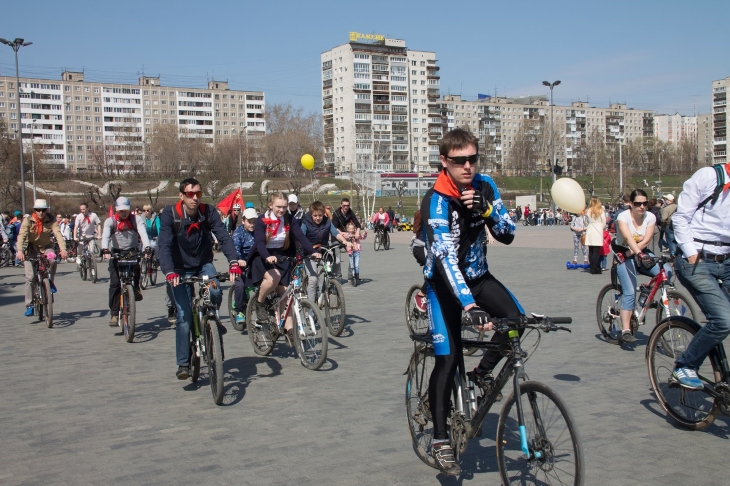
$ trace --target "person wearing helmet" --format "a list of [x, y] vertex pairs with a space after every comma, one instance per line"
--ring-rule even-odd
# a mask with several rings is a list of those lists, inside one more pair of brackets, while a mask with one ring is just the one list
[[241, 206], [239, 203], [235, 203], [232, 207], [225, 221], [227, 230], [229, 234], [232, 234], [239, 225], [240, 218], [241, 212]]
[[[44, 253], [48, 256], [53, 254], [54, 246], [50, 236], [53, 234], [60, 249], [60, 255], [62, 259], [66, 259], [67, 255], [65, 241], [58, 225], [55, 220], [48, 212], [49, 208], [47, 200], [43, 199], [36, 199], [33, 206], [34, 212], [30, 217], [23, 219], [20, 228], [17, 245], [17, 260], [24, 262], [25, 274], [25, 298], [26, 310], [24, 315], [28, 317], [33, 315], [32, 298], [32, 284], [34, 277], [34, 271], [32, 263], [26, 260], [26, 256]], [[56, 292], [54, 281], [56, 270], [56, 260], [54, 256], [50, 261], [50, 280], [52, 293]]]

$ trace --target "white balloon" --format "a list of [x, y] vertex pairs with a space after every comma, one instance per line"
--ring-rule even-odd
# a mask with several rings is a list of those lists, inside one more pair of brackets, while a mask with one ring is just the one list
[[557, 206], [571, 213], [580, 213], [585, 209], [586, 203], [585, 196], [582, 188], [578, 182], [568, 177], [564, 177], [556, 180], [551, 189], [552, 198]]

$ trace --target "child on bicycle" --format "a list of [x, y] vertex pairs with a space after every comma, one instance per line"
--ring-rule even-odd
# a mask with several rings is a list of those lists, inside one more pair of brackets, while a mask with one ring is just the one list
[[346, 227], [347, 231], [346, 238], [350, 243], [351, 245], [348, 249], [348, 255], [350, 268], [352, 269], [354, 282], [358, 286], [360, 282], [359, 276], [360, 272], [359, 267], [361, 248], [360, 241], [366, 238], [367, 232], [363, 231], [358, 234], [354, 222], [349, 222]]
[[[250, 254], [254, 246], [254, 225], [258, 215], [254, 208], [246, 208], [243, 213], [243, 219], [242, 224], [235, 229], [232, 236], [235, 249], [237, 253], [239, 266], [243, 269], [246, 265], [246, 261]], [[247, 298], [245, 290], [245, 283], [243, 278], [239, 278], [234, 281], [234, 309], [236, 309], [236, 322], [241, 323], [245, 322], [245, 314], [247, 302]]]

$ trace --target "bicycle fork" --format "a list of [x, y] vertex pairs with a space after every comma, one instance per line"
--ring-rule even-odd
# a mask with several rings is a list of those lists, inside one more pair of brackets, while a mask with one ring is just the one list
[[[519, 332], [516, 330], [510, 330], [508, 336], [512, 341], [516, 356], [513, 366], [514, 371], [513, 384], [515, 404], [517, 411], [519, 428], [521, 449], [524, 455], [528, 460], [533, 458], [537, 459], [541, 459], [543, 455], [542, 452], [537, 450], [533, 451], [533, 457], [531, 457], [524, 417], [524, 409], [521, 401], [520, 380], [527, 378], [524, 369], [524, 362], [522, 356], [522, 352], [519, 340]], [[533, 402], [531, 408], [534, 415], [539, 431], [542, 432], [542, 421], [539, 415], [536, 404]], [[535, 399], [532, 397], [527, 398], [531, 401]]]

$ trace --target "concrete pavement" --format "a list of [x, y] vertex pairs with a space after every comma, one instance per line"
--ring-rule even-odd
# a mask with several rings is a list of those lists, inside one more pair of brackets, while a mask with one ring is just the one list
[[[411, 449], [404, 404], [405, 373], [412, 347], [404, 321], [404, 300], [409, 286], [423, 280], [407, 246], [411, 234], [394, 233], [391, 250], [375, 252], [368, 237], [361, 261], [362, 286], [345, 288], [349, 324], [341, 337], [330, 339], [328, 361], [320, 371], [307, 371], [281, 341], [268, 358], [254, 355], [247, 335], [235, 332], [227, 321], [224, 406], [214, 405], [205, 376], [196, 384], [175, 380], [174, 332], [166, 322], [163, 286], [147, 290], [137, 308], [138, 333], [133, 344], [126, 343], [117, 329], [108, 328], [106, 264], [100, 265], [100, 283], [81, 282], [73, 264], [59, 265], [55, 310], [56, 326], [52, 329], [23, 316], [22, 269], [0, 269], [0, 330], [4, 338], [0, 347], [0, 484], [285, 484], [350, 485], [377, 484], [499, 484], [494, 445], [498, 406], [487, 415], [481, 440], [472, 440], [462, 460], [463, 476], [448, 480], [421, 462]], [[632, 350], [606, 344], [599, 338], [595, 318], [595, 297], [608, 278], [565, 268], [565, 262], [572, 257], [572, 240], [567, 227], [537, 228], [520, 226], [513, 246], [489, 246], [489, 268], [514, 293], [527, 310], [574, 317], [573, 332], [546, 335], [526, 366], [530, 377], [550, 385], [564, 398], [578, 423], [586, 458], [586, 484], [619, 485], [726, 484], [724, 465], [728, 435], [728, 419], [721, 417], [705, 431], [689, 432], [668, 423], [651, 392], [643, 354], [650, 325], [640, 329], [638, 346]], [[479, 357], [471, 357], [466, 365], [474, 365]]]

